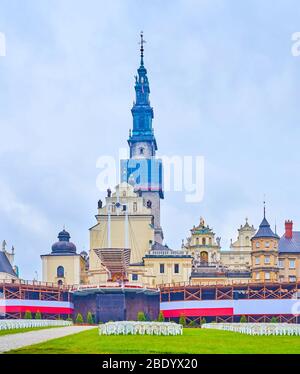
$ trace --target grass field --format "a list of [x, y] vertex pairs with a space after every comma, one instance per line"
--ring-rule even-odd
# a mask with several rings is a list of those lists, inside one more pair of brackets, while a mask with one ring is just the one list
[[44, 343], [26, 347], [8, 353], [54, 353], [52, 354], [62, 353], [145, 353], [149, 354], [154, 353], [261, 353], [300, 353], [300, 336], [250, 336], [237, 333], [216, 330], [194, 329], [184, 329], [184, 335], [178, 336], [99, 336], [96, 328], [91, 330], [62, 338], [49, 341]]
[[26, 328], [15, 329], [5, 330], [0, 330], [0, 337], [6, 335], [20, 333], [32, 331], [46, 329], [59, 327], [61, 326], [50, 326], [52, 327], [47, 326], [49, 327], [44, 327]]

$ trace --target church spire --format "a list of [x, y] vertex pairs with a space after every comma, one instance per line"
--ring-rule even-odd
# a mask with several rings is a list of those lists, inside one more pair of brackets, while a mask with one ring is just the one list
[[[138, 73], [135, 77], [135, 92], [136, 98], [131, 110], [133, 118], [133, 128], [128, 141], [131, 151], [131, 158], [135, 153], [134, 144], [141, 143], [146, 143], [150, 151], [143, 154], [154, 156], [157, 147], [152, 126], [152, 120], [154, 116], [153, 109], [150, 105], [149, 95], [150, 93], [150, 87], [146, 69], [144, 65], [144, 46], [145, 42], [143, 33], [141, 30], [140, 37], [140, 65], [136, 72]], [[144, 153], [144, 150], [140, 151]]]
[[143, 31], [141, 31], [140, 36], [141, 39], [140, 44], [141, 48], [140, 46], [140, 58], [141, 56], [140, 65], [143, 66], [144, 64], [144, 59], [143, 61], [144, 55], [144, 43], [146, 43], [146, 42], [143, 37]]

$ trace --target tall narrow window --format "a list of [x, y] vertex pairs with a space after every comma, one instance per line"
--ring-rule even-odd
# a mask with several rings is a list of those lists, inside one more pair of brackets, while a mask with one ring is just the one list
[[165, 267], [164, 264], [160, 264], [160, 272], [162, 275], [165, 271]]
[[174, 264], [174, 273], [177, 274], [179, 273], [179, 264]]
[[64, 276], [64, 267], [62, 266], [58, 266], [57, 269], [57, 277], [59, 278], [63, 278]]
[[133, 211], [136, 212], [137, 212], [137, 202], [134, 202], [133, 205]]
[[289, 268], [291, 269], [295, 269], [295, 260], [294, 259], [290, 259], [289, 262]]

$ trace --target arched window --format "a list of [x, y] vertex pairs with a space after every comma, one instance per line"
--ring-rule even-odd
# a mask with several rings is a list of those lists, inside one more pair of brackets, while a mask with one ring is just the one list
[[142, 146], [139, 150], [141, 155], [144, 154], [144, 148]]
[[202, 245], [206, 245], [206, 238], [202, 238]]
[[63, 278], [64, 276], [64, 267], [62, 266], [58, 266], [57, 269], [57, 277], [59, 278]]
[[196, 241], [196, 245], [199, 245], [199, 238], [197, 236]]

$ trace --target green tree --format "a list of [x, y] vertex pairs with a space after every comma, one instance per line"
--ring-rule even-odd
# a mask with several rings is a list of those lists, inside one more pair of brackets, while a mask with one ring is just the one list
[[156, 321], [160, 322], [164, 322], [165, 321], [164, 316], [161, 310], [158, 317], [158, 320]]
[[35, 315], [35, 319], [38, 320], [42, 319], [42, 316], [39, 310], [38, 310]]
[[195, 327], [196, 325], [195, 320], [191, 320], [188, 325], [190, 327]]
[[138, 312], [137, 316], [137, 320], [140, 321], [145, 321], [147, 320], [144, 312], [143, 311], [139, 311], [141, 312]]
[[91, 325], [95, 324], [94, 323], [93, 317], [91, 312], [89, 311], [87, 314], [87, 323]]
[[32, 313], [30, 311], [26, 311], [24, 317], [24, 319], [32, 319]]
[[81, 314], [82, 313], [78, 313], [75, 321], [77, 325], [78, 324], [83, 324], [84, 322], [83, 318]]
[[181, 316], [180, 314], [179, 323], [180, 324], [183, 326], [186, 326], [186, 318], [184, 314], [182, 314]]
[[207, 324], [205, 323], [207, 322], [205, 318], [203, 318], [205, 317], [201, 318], [200, 323], [201, 327], [203, 324]]
[[247, 321], [247, 319], [245, 315], [242, 315], [240, 319], [240, 323], [246, 323]]
[[277, 323], [278, 321], [276, 317], [274, 316], [272, 317], [270, 322], [273, 323]]

